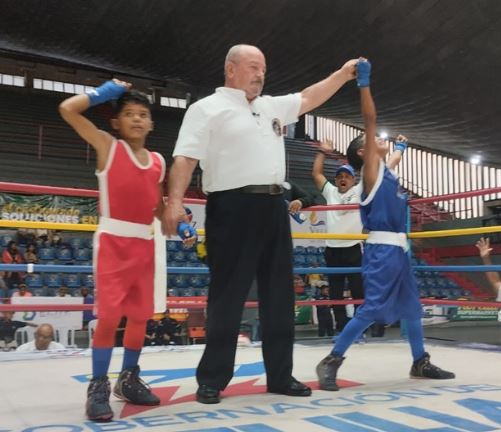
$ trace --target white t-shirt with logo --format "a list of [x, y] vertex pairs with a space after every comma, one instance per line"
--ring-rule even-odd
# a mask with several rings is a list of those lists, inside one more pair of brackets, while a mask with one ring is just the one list
[[[336, 210], [327, 211], [327, 229], [328, 233], [349, 233], [356, 234], [361, 233], [363, 228], [359, 209], [342, 211]], [[326, 200], [328, 205], [341, 204], [359, 204], [363, 186], [360, 182], [344, 193], [339, 193], [338, 188], [329, 182], [326, 182], [322, 190], [322, 194]], [[330, 239], [325, 241], [328, 247], [350, 247], [362, 242], [360, 240], [338, 240]]]

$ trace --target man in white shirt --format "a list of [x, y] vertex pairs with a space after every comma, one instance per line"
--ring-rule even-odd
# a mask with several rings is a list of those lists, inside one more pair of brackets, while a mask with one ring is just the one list
[[[315, 184], [324, 197], [328, 205], [351, 204], [359, 204], [362, 190], [360, 182], [356, 186], [355, 170], [349, 165], [343, 165], [336, 170], [334, 184], [328, 181], [324, 174], [324, 164], [326, 155], [333, 152], [333, 141], [327, 140], [320, 144], [313, 166], [312, 175]], [[326, 241], [325, 258], [328, 267], [360, 267], [362, 260], [361, 240], [346, 240], [330, 239]], [[353, 210], [335, 210], [327, 212], [327, 233], [356, 234], [363, 232], [359, 209]], [[339, 273], [328, 274], [331, 299], [339, 300], [344, 298], [345, 285], [350, 291], [353, 299], [363, 299], [363, 293], [362, 279], [360, 273], [343, 274]], [[337, 331], [342, 331], [348, 320], [345, 306], [333, 306]]]
[[34, 336], [34, 340], [27, 343], [23, 344], [16, 349], [17, 352], [31, 352], [53, 350], [64, 350], [65, 346], [57, 342], [53, 342], [54, 336], [54, 330], [51, 324], [42, 324], [37, 327]]
[[[485, 265], [493, 265], [492, 260], [490, 254], [492, 250], [490, 246], [490, 242], [489, 238], [481, 238], [476, 244], [476, 246], [479, 250], [479, 254], [482, 260]], [[486, 272], [486, 276], [496, 296], [496, 301], [501, 303], [501, 279], [498, 272]], [[501, 307], [498, 313], [498, 321], [501, 321]]]
[[225, 389], [233, 375], [235, 354], [243, 306], [254, 277], [257, 276], [263, 356], [266, 370], [268, 391], [291, 396], [311, 396], [311, 389], [292, 377], [292, 351], [294, 336], [294, 296], [292, 278], [292, 245], [288, 212], [284, 201], [282, 185], [286, 174], [283, 127], [297, 121], [299, 116], [321, 105], [337, 92], [346, 82], [354, 78], [356, 60], [349, 61], [342, 68], [323, 80], [297, 93], [277, 97], [261, 96], [266, 72], [266, 61], [262, 52], [256, 47], [248, 45], [236, 45], [229, 50], [224, 64], [225, 84], [213, 94], [196, 102], [187, 110], [173, 155], [175, 159], [170, 172], [168, 202], [164, 215], [164, 229], [168, 235], [175, 235], [178, 222], [187, 220], [182, 201], [198, 161], [203, 171], [202, 186], [208, 196], [206, 208], [206, 243], [211, 280], [208, 297], [206, 347], [197, 370], [198, 391], [197, 400], [202, 403], [220, 403], [220, 391]]

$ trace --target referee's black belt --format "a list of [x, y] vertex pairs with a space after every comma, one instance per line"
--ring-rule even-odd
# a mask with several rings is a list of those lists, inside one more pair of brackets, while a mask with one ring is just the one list
[[257, 194], [278, 195], [283, 194], [284, 190], [283, 186], [276, 184], [272, 184], [268, 185], [249, 185], [234, 189], [235, 190], [244, 193], [253, 194]]

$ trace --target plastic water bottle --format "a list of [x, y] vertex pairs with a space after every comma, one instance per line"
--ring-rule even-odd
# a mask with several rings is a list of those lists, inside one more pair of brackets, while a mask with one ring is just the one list
[[196, 236], [196, 232], [194, 228], [191, 225], [184, 222], [179, 222], [177, 229], [178, 234], [181, 239], [184, 240], [191, 237]]
[[306, 215], [305, 217], [304, 213], [293, 213], [295, 214], [290, 213], [291, 216], [297, 223], [302, 224], [306, 219]]
[[[306, 215], [305, 217], [304, 213], [299, 212], [297, 213], [289, 213], [290, 215], [297, 223], [302, 224], [306, 219]], [[289, 206], [290, 202], [286, 200], [287, 209]]]

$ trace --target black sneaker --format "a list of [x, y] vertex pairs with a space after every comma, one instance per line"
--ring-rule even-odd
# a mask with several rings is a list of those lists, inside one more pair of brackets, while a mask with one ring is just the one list
[[411, 368], [410, 373], [410, 378], [418, 378], [441, 379], [451, 379], [455, 378], [455, 374], [451, 372], [445, 371], [435, 365], [431, 364], [430, 360], [430, 356], [426, 351], [422, 358], [414, 362]]
[[336, 382], [337, 372], [339, 368], [343, 362], [345, 358], [343, 357], [336, 357], [332, 355], [328, 355], [317, 365], [316, 370], [317, 376], [319, 381], [319, 385], [320, 389], [330, 391], [338, 391], [339, 388]]
[[156, 395], [152, 393], [151, 389], [144, 381], [139, 378], [139, 374], [140, 370], [139, 366], [135, 366], [134, 368], [126, 369], [121, 372], [113, 389], [113, 394], [118, 398], [136, 405], [144, 405], [151, 406], [160, 404], [160, 400]]
[[113, 417], [113, 412], [110, 407], [109, 400], [111, 389], [109, 381], [107, 376], [95, 378], [90, 381], [87, 392], [86, 413], [89, 420], [99, 422], [104, 422], [111, 421]]

